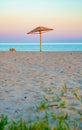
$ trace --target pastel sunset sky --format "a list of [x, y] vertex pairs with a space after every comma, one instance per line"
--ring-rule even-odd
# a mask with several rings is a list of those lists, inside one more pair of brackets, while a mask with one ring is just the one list
[[4, 42], [4, 43], [8, 42], [13, 43], [13, 42], [18, 43], [22, 42], [26, 43], [31, 42], [39, 42], [39, 35], [31, 34], [33, 35], [27, 35], [26, 33], [39, 26], [43, 26], [53, 28], [54, 30], [43, 34], [43, 41], [46, 42], [81, 42], [82, 44], [82, 0], [0, 0], [0, 43]]

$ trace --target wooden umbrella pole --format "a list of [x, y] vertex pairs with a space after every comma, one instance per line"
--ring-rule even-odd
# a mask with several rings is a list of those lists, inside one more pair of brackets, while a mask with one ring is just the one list
[[40, 52], [42, 52], [42, 32], [40, 30]]

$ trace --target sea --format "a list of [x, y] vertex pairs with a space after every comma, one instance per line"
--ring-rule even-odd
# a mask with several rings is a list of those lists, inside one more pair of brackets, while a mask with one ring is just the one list
[[[42, 46], [42, 51], [82, 51], [82, 43], [43, 43]], [[16, 51], [40, 51], [40, 44], [38, 43], [0, 43], [0, 51], [9, 51], [10, 48], [15, 48]]]

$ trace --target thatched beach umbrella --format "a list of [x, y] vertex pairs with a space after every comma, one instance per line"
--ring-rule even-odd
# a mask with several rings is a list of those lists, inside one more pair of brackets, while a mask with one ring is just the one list
[[28, 34], [40, 34], [40, 53], [42, 50], [42, 33], [45, 32], [53, 30], [53, 29], [41, 26], [38, 27], [27, 33]]

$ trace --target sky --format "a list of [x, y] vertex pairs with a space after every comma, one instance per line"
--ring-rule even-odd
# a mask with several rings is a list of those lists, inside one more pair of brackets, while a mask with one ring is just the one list
[[35, 28], [39, 26], [49, 27], [55, 29], [53, 30], [43, 34], [43, 42], [57, 43], [60, 42], [77, 42], [82, 43], [82, 0], [0, 0], [0, 43], [27, 43], [39, 42], [39, 35], [37, 34], [32, 34], [28, 35], [27, 32], [28, 32]]

